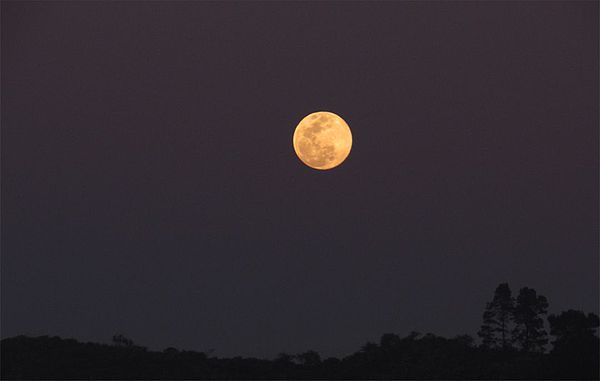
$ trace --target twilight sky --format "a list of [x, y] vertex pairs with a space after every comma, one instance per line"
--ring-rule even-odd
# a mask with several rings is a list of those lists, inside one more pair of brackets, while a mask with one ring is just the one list
[[[214, 349], [217, 356], [270, 356], [313, 349], [325, 355], [344, 355], [389, 331], [404, 335], [413, 330], [444, 335], [476, 334], [484, 306], [499, 282], [509, 282], [514, 292], [527, 285], [549, 298], [551, 313], [571, 308], [598, 313], [598, 123], [598, 2], [295, 2], [1, 2], [2, 133], [2, 225], [1, 256], [2, 336], [49, 334], [107, 343], [117, 331], [150, 348]], [[299, 162], [292, 148], [292, 131], [303, 116], [317, 110], [335, 111], [349, 123], [354, 139], [353, 151], [343, 165], [326, 173], [313, 170]]]

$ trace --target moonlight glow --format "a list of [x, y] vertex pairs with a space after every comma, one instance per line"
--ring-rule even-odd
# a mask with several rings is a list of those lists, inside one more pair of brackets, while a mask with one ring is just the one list
[[334, 113], [323, 111], [312, 113], [302, 119], [296, 128], [293, 137], [293, 144], [295, 152], [302, 162], [313, 169], [325, 170], [333, 168], [339, 165], [346, 159], [350, 152], [352, 144], [352, 135], [349, 127], [343, 119]]

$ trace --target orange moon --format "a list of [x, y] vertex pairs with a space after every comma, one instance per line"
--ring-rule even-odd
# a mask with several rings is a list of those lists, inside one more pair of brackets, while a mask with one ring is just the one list
[[350, 152], [352, 145], [352, 135], [348, 124], [339, 116], [331, 112], [323, 111], [318, 111], [308, 115], [301, 120], [294, 131], [293, 140], [293, 146], [296, 153], [300, 160], [309, 167], [319, 170], [327, 170], [336, 167], [346, 160]]

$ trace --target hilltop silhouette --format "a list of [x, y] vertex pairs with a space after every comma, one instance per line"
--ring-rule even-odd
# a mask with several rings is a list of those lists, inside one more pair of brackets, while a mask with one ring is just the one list
[[[19, 336], [1, 340], [1, 379], [467, 379], [599, 379], [599, 339], [596, 331], [600, 323], [597, 315], [574, 310], [568, 310], [546, 318], [549, 301], [533, 289], [526, 287], [520, 289], [517, 297], [513, 297], [509, 285], [505, 283], [498, 286], [491, 301], [485, 306], [483, 321], [478, 333], [482, 343], [476, 344], [475, 339], [467, 335], [446, 338], [429, 333], [423, 334], [412, 332], [405, 336], [389, 333], [383, 334], [378, 343], [368, 342], [354, 353], [342, 358], [322, 358], [316, 351], [309, 351], [294, 355], [282, 353], [272, 360], [240, 357], [228, 358], [211, 357], [204, 352], [182, 351], [171, 347], [161, 351], [150, 351], [120, 334], [113, 336], [112, 344], [82, 343], [75, 340], [49, 336], [33, 337]], [[550, 330], [546, 332], [545, 320]]]

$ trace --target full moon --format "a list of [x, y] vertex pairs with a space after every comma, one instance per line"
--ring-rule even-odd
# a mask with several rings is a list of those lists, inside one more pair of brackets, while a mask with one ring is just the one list
[[296, 153], [300, 160], [309, 167], [320, 170], [326, 170], [331, 169], [341, 164], [348, 156], [350, 152], [352, 144], [352, 135], [349, 127], [345, 121], [339, 116], [333, 113], [325, 111], [318, 111], [310, 114], [303, 118], [297, 126], [293, 136], [293, 146]]

